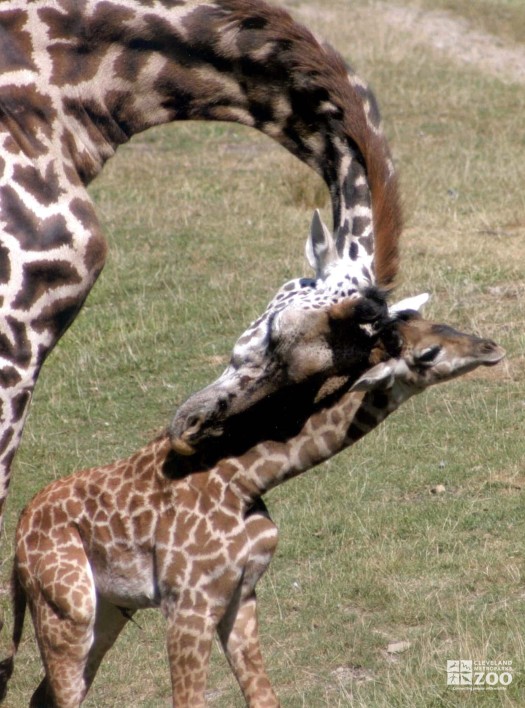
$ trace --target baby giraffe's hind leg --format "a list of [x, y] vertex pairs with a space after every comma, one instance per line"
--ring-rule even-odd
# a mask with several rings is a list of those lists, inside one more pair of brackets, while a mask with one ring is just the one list
[[96, 597], [93, 576], [80, 539], [76, 530], [66, 529], [54, 551], [34, 555], [33, 576], [35, 583], [27, 594], [40, 651], [45, 669], [45, 677], [33, 695], [30, 704], [32, 708], [54, 707], [71, 708], [78, 706], [85, 696], [88, 686], [85, 679], [86, 665], [93, 640], [96, 606]]

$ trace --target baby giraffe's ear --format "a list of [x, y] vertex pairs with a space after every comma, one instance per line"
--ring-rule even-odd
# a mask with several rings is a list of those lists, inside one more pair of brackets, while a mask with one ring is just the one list
[[395, 360], [391, 360], [386, 362], [382, 362], [374, 366], [357, 379], [351, 388], [351, 391], [371, 391], [379, 389], [386, 389], [392, 387], [394, 382]]
[[351, 319], [357, 324], [374, 323], [386, 319], [388, 315], [388, 308], [383, 294], [373, 288], [369, 288], [356, 297], [347, 297], [331, 305], [328, 311], [329, 316], [331, 320], [347, 320]]
[[419, 312], [430, 298], [429, 293], [423, 293], [416, 296], [406, 298], [396, 303], [392, 304], [389, 308], [390, 315], [395, 315], [396, 313], [408, 310]]
[[309, 264], [315, 272], [317, 279], [325, 279], [330, 269], [339, 259], [334, 239], [329, 229], [323, 222], [320, 215], [319, 210], [315, 210], [313, 217], [309, 236], [306, 242], [305, 253], [307, 260]]

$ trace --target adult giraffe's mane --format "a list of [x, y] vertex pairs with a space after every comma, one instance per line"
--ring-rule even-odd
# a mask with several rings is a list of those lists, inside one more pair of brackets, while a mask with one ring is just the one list
[[[236, 24], [244, 30], [257, 29], [256, 43], [262, 45], [262, 32], [266, 43], [273, 43], [280, 49], [265, 58], [265, 71], [273, 61], [273, 69], [278, 75], [280, 66], [286, 66], [288, 79], [295, 82], [294, 88], [316, 98], [319, 103], [325, 100], [331, 102], [329, 127], [336, 129], [339, 122], [342, 137], [348, 141], [365, 168], [371, 196], [374, 233], [374, 262], [376, 283], [381, 287], [393, 286], [399, 267], [399, 243], [403, 222], [397, 175], [393, 171], [389, 148], [381, 128], [378, 108], [373, 94], [359, 78], [351, 83], [350, 77], [353, 73], [338, 52], [328, 44], [321, 44], [308, 29], [293, 19], [287, 11], [267, 4], [259, 0], [217, 0], [228, 13], [223, 20], [225, 25]], [[327, 174], [320, 174], [327, 181]], [[366, 117], [367, 107], [371, 115]], [[324, 61], [318, 61], [321, 54]]]

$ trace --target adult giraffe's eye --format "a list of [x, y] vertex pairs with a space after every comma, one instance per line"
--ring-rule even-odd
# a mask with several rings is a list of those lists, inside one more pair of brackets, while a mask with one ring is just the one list
[[440, 345], [434, 345], [436, 346], [429, 347], [414, 355], [415, 363], [422, 364], [430, 364], [434, 362], [441, 349]]

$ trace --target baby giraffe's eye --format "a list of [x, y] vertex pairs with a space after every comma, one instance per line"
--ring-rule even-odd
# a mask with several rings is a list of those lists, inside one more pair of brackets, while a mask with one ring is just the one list
[[416, 363], [421, 364], [432, 364], [441, 350], [441, 346], [437, 345], [427, 348], [418, 353], [415, 353], [414, 356]]

